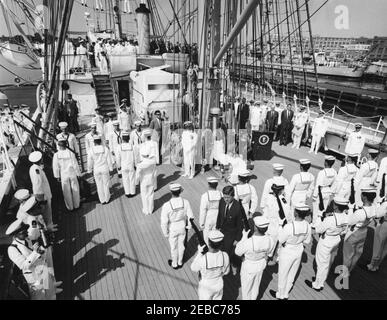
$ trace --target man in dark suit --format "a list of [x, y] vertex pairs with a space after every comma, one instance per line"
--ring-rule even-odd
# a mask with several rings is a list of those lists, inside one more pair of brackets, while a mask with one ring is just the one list
[[67, 99], [65, 103], [65, 107], [68, 119], [69, 130], [71, 133], [75, 133], [79, 131], [78, 116], [79, 112], [78, 108], [78, 104], [76, 100], [73, 100], [72, 95], [73, 94], [67, 94]]
[[292, 110], [292, 108], [291, 104], [288, 104], [286, 109], [281, 113], [281, 119], [280, 140], [280, 145], [285, 145], [285, 146], [290, 142], [293, 125], [293, 121], [294, 113]]
[[246, 124], [248, 121], [250, 117], [250, 106], [246, 103], [246, 99], [244, 97], [242, 100], [242, 104], [239, 106], [238, 111], [237, 120], [239, 124], [239, 129], [246, 129]]
[[151, 122], [149, 128], [154, 130], [157, 134], [157, 140], [159, 145], [159, 149], [160, 165], [162, 162], [162, 155], [161, 151], [162, 143], [162, 124], [163, 126], [161, 115], [161, 113], [158, 109], [154, 114], [154, 118]]
[[238, 201], [234, 199], [235, 195], [234, 187], [228, 186], [223, 189], [223, 197], [219, 203], [219, 208], [217, 220], [216, 229], [220, 230], [224, 234], [223, 247], [223, 251], [227, 252], [230, 257], [230, 261], [233, 255], [234, 247], [235, 243], [241, 239], [243, 226], [242, 213], [243, 215], [243, 209], [241, 205]]
[[273, 105], [272, 103], [270, 111], [267, 112], [266, 119], [266, 130], [270, 132], [276, 131], [278, 126], [278, 122], [279, 114], [275, 109], [274, 103]]

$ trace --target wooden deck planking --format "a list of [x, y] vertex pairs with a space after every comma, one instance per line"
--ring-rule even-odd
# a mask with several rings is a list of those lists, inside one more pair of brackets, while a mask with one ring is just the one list
[[[160, 219], [161, 205], [169, 200], [168, 184], [178, 180], [184, 187], [183, 197], [187, 198], [190, 202], [198, 225], [200, 198], [207, 188], [206, 177], [217, 173], [209, 172], [204, 175], [199, 175], [193, 180], [182, 179], [175, 173], [181, 170], [171, 164], [158, 167], [160, 189], [155, 194], [155, 207], [157, 211], [151, 216], [143, 216], [141, 209], [141, 198], [139, 194], [133, 199], [123, 197], [116, 175], [113, 179], [114, 190], [118, 193], [111, 196], [115, 199], [107, 206], [91, 203], [84, 204], [78, 213], [69, 213], [78, 219], [63, 217], [60, 227], [67, 229], [61, 232], [65, 238], [77, 233], [76, 241], [73, 245], [59, 246], [58, 251], [64, 250], [63, 257], [58, 261], [64, 261], [58, 269], [57, 278], [66, 282], [63, 298], [72, 300], [77, 295], [72, 280], [73, 268], [81, 258], [80, 268], [87, 271], [82, 280], [82, 287], [90, 287], [82, 293], [84, 299], [145, 299], [188, 300], [197, 299], [197, 275], [191, 272], [190, 265], [196, 253], [196, 239], [192, 230], [188, 232], [186, 254], [189, 258], [182, 269], [175, 271], [168, 266], [167, 261], [170, 257], [169, 243], [162, 235], [160, 227]], [[314, 256], [311, 252], [312, 244], [306, 247], [304, 256], [307, 257], [307, 262], [302, 262], [302, 268], [290, 295], [291, 299], [346, 299], [373, 296], [386, 299], [387, 295], [385, 288], [377, 275], [370, 275], [357, 267], [353, 274], [357, 285], [361, 285], [363, 293], [358, 291], [338, 293], [336, 289], [332, 289], [334, 277], [330, 276], [324, 291], [318, 293], [306, 286], [304, 281], [316, 276], [313, 267]], [[280, 162], [286, 165], [285, 174], [289, 181], [294, 173], [298, 172], [298, 158], [309, 158], [314, 163], [311, 172], [316, 176], [324, 161], [321, 154], [316, 156], [306, 153], [307, 149], [296, 150], [275, 145], [273, 159], [269, 161], [255, 162], [254, 174], [259, 178], [251, 182], [257, 189], [259, 200], [262, 192], [264, 181], [272, 175], [271, 163]], [[259, 293], [263, 300], [272, 299], [268, 290], [277, 290], [277, 267], [266, 267], [261, 284], [262, 293]], [[237, 293], [240, 300], [240, 285], [235, 276], [225, 280], [225, 296]], [[121, 255], [123, 265], [117, 267], [114, 260], [109, 257], [117, 258]], [[92, 238], [85, 235], [99, 228], [103, 230]], [[115, 239], [119, 242], [103, 250], [103, 245]], [[106, 273], [99, 280], [98, 275], [104, 266]], [[63, 270], [70, 266], [69, 258], [73, 265], [68, 270]], [[78, 222], [75, 231], [72, 222]], [[340, 164], [336, 163], [337, 170]], [[224, 186], [222, 181], [220, 189]]]

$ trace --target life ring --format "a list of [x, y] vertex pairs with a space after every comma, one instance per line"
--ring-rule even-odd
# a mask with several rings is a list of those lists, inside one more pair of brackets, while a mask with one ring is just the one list
[[21, 81], [19, 77], [15, 77], [14, 81], [15, 81], [16, 84], [19, 84]]

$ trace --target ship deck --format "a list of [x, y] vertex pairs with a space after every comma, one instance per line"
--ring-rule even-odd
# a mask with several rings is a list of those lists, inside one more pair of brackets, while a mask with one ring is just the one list
[[[185, 263], [182, 269], [175, 271], [167, 264], [170, 258], [169, 243], [163, 236], [160, 227], [160, 213], [163, 203], [169, 200], [168, 183], [179, 181], [184, 188], [183, 197], [189, 199], [197, 222], [199, 213], [200, 197], [207, 187], [206, 178], [215, 172], [199, 173], [193, 181], [180, 177], [181, 168], [171, 165], [158, 166], [158, 181], [159, 189], [155, 194], [155, 213], [151, 216], [143, 216], [141, 209], [141, 199], [139, 193], [135, 198], [126, 199], [116, 174], [112, 179], [112, 201], [104, 207], [97, 202], [95, 197], [87, 200], [78, 211], [71, 213], [66, 212], [60, 201], [56, 201], [56, 218], [59, 225], [58, 242], [54, 250], [55, 270], [57, 280], [62, 280], [64, 291], [57, 298], [62, 299], [91, 300], [197, 300], [198, 276], [190, 270], [190, 265], [197, 249], [197, 239], [192, 229], [188, 232], [185, 256]], [[369, 273], [362, 268], [356, 267], [351, 276], [348, 290], [337, 290], [334, 284], [338, 275], [334, 273], [335, 267], [341, 263], [340, 252], [337, 257], [324, 290], [318, 293], [307, 287], [304, 281], [314, 276], [314, 254], [317, 243], [315, 239], [304, 251], [301, 267], [290, 295], [291, 300], [387, 299], [387, 260], [383, 264], [379, 272], [375, 274]], [[316, 174], [323, 164], [323, 155], [309, 155], [305, 147], [297, 150], [274, 143], [272, 161], [255, 161], [254, 174], [258, 178], [252, 181], [260, 197], [264, 181], [271, 176], [271, 163], [280, 162], [286, 165], [285, 175], [289, 180], [298, 170], [298, 159], [307, 157], [313, 161], [312, 173]], [[265, 268], [260, 288], [259, 299], [268, 300], [273, 299], [269, 293], [270, 289], [276, 290], [278, 266]], [[225, 277], [224, 300], [241, 300], [239, 275]], [[368, 236], [364, 252], [359, 264], [364, 266], [372, 256], [373, 229], [369, 228]], [[219, 188], [225, 186], [224, 181]]]

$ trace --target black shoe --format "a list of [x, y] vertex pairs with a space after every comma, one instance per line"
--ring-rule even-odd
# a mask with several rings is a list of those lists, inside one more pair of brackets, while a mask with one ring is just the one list
[[304, 281], [307, 286], [312, 289], [316, 291], [317, 292], [323, 291], [322, 290], [322, 288], [318, 289], [314, 288], [312, 282], [313, 281], [307, 280]]
[[279, 300], [276, 296], [276, 294], [277, 292], [273, 290], [269, 290], [270, 295], [274, 298]]
[[172, 264], [172, 260], [170, 260], [172, 259], [168, 260], [168, 265], [174, 269], [174, 270], [178, 270], [180, 268], [178, 267], [173, 267]]

